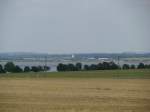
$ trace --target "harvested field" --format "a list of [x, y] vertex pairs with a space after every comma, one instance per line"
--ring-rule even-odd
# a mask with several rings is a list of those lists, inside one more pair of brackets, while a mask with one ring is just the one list
[[0, 78], [0, 112], [150, 112], [150, 79], [122, 79], [100, 78], [44, 78], [6, 78], [2, 77], [4, 78]]

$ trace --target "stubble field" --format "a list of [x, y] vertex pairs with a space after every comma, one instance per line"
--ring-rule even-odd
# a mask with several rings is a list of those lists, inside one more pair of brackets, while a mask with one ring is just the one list
[[[118, 78], [114, 77], [110, 78], [111, 77], [102, 77], [102, 73], [108, 75], [110, 71], [106, 71], [86, 72], [92, 75], [93, 73], [99, 74], [99, 77], [85, 77], [64, 77], [60, 76], [60, 77], [37, 77], [37, 75], [34, 77], [27, 77], [21, 78], [17, 76], [22, 74], [10, 74], [15, 75], [14, 77], [4, 76], [0, 78], [0, 112], [150, 112], [150, 80], [148, 77], [150, 74], [150, 70], [141, 72], [141, 76], [143, 73], [147, 77], [137, 77], [135, 74], [133, 78], [118, 77], [118, 75], [122, 75], [126, 73], [133, 74], [133, 71], [126, 71], [120, 72], [117, 75]], [[72, 74], [71, 73], [61, 73], [58, 75], [65, 74]], [[73, 75], [81, 73], [77, 72]], [[53, 74], [52, 72], [47, 74]], [[134, 72], [137, 73], [138, 71]], [[118, 73], [118, 71], [115, 72]]]

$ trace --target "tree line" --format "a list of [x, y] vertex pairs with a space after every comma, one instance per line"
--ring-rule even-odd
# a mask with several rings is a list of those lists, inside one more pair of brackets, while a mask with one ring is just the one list
[[[57, 69], [57, 71], [82, 71], [99, 70], [109, 70], [126, 69], [150, 69], [150, 65], [145, 64], [143, 63], [139, 63], [136, 67], [136, 65], [123, 64], [125, 65], [119, 66], [120, 65], [113, 63], [115, 62], [105, 62], [97, 64], [86, 65], [82, 65], [82, 63], [70, 64], [72, 63], [68, 64], [61, 64], [63, 63], [58, 64]], [[30, 72], [37, 72], [46, 71], [50, 70], [50, 67], [46, 66], [31, 66], [33, 67], [25, 66], [22, 70], [22, 68], [17, 65], [16, 66], [13, 62], [9, 62], [4, 65], [5, 66], [0, 65], [0, 73], [13, 73]]]
[[4, 65], [5, 66], [0, 65], [0, 73], [9, 73], [7, 72], [14, 73], [29, 72], [35, 72], [46, 71], [50, 70], [50, 67], [46, 66], [36, 66], [28, 67], [30, 66], [25, 66], [24, 69], [23, 69], [17, 65], [16, 66], [13, 62], [9, 62]]
[[61, 64], [63, 63], [58, 64], [57, 69], [57, 71], [79, 71], [83, 70], [87, 71], [92, 70], [110, 70], [125, 69], [150, 69], [150, 65], [147, 65], [143, 63], [139, 63], [137, 66], [135, 65], [123, 64], [125, 65], [119, 66], [120, 65], [113, 63], [115, 62], [105, 62], [97, 64], [86, 65], [82, 65], [82, 63], [70, 64]]

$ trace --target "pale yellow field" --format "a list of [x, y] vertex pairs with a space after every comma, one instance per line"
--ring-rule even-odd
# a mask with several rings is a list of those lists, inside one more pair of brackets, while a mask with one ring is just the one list
[[90, 79], [88, 78], [83, 79], [75, 78], [77, 79], [65, 78], [27, 78], [11, 78], [13, 79], [5, 78], [0, 78], [0, 112], [150, 112], [150, 79], [105, 79], [97, 78], [99, 79], [94, 78]]

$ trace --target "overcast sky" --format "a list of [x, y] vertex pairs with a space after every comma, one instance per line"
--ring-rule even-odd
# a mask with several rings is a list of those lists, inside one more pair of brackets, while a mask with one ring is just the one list
[[57, 53], [92, 53], [111, 52], [144, 51], [150, 51], [150, 0], [0, 0], [0, 52], [16, 52], [20, 51], [27, 52], [34, 52]]

